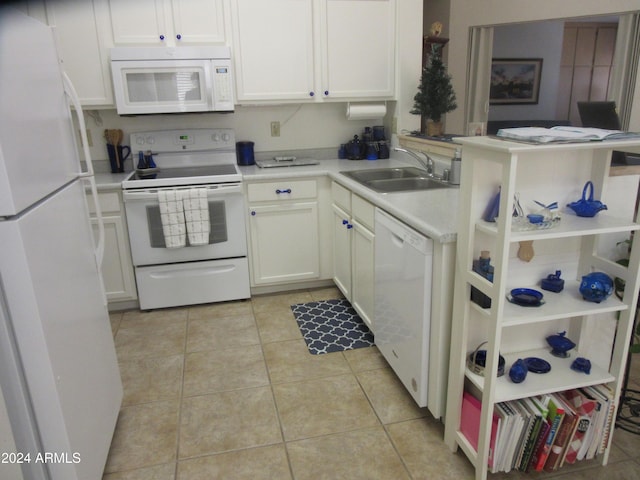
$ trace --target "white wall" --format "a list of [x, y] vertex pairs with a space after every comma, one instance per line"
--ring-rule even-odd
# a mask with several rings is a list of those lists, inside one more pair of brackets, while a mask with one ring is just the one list
[[491, 105], [489, 111], [489, 120], [552, 120], [556, 118], [556, 105], [558, 88], [564, 25], [564, 21], [553, 21], [549, 22], [520, 24], [501, 26], [494, 29], [493, 58], [543, 58], [542, 65], [539, 100], [538, 104], [524, 105]]
[[[531, 21], [629, 13], [639, 11], [640, 7], [638, 0], [539, 0], [535, 1], [523, 0], [451, 0], [448, 53], [449, 57], [449, 72], [452, 76], [454, 88], [458, 97], [459, 108], [447, 115], [447, 131], [461, 133], [466, 131], [465, 124], [464, 107], [466, 99], [467, 75], [467, 57], [469, 49], [469, 29], [474, 26], [490, 26]], [[640, 89], [636, 88], [630, 126], [631, 130], [640, 130]], [[426, 9], [431, 0], [425, 0]]]

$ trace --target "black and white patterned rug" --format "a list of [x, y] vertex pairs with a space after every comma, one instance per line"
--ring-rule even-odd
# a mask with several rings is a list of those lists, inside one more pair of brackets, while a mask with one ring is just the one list
[[311, 354], [319, 354], [374, 346], [374, 336], [347, 300], [343, 299], [335, 299], [291, 305], [291, 307], [301, 332]]

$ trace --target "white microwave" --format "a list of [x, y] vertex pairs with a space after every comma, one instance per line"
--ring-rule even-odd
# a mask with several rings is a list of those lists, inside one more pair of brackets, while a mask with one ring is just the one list
[[133, 114], [177, 113], [222, 111], [223, 112], [234, 111], [233, 89], [230, 48], [222, 47], [120, 47], [111, 49], [111, 64], [115, 101], [118, 114], [126, 115]]

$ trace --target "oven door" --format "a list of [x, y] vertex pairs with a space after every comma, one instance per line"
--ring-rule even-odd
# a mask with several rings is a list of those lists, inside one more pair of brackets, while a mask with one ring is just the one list
[[208, 244], [193, 246], [188, 245], [180, 248], [167, 248], [162, 227], [158, 194], [159, 190], [178, 190], [178, 188], [154, 188], [138, 190], [124, 190], [123, 195], [134, 266], [156, 265], [171, 263], [241, 257], [247, 256], [246, 233], [244, 218], [244, 202], [241, 184], [208, 185], [197, 188], [207, 188], [207, 194], [211, 229]]

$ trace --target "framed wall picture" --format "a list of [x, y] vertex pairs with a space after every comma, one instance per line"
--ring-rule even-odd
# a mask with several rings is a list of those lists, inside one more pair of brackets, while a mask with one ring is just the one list
[[532, 59], [493, 59], [491, 70], [490, 103], [492, 105], [533, 104], [537, 104], [539, 100], [540, 84], [542, 64], [542, 58], [534, 58]]

